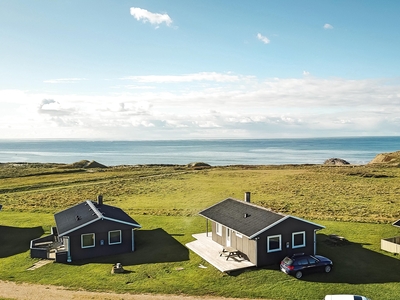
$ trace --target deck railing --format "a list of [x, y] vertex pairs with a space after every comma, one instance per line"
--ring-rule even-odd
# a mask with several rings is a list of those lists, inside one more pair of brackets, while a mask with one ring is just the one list
[[30, 250], [31, 258], [38, 258], [47, 259], [48, 257], [48, 253], [49, 249], [54, 242], [54, 235], [49, 235], [47, 236], [35, 239], [31, 241]]
[[396, 236], [398, 237], [387, 238], [385, 239], [381, 239], [381, 249], [388, 252], [396, 254], [399, 254], [400, 252], [400, 236]]

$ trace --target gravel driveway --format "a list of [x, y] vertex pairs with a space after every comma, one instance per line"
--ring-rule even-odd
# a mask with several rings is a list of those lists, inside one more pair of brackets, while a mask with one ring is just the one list
[[207, 300], [248, 300], [250, 299], [227, 298], [204, 296], [199, 297], [193, 296], [169, 295], [163, 295], [141, 294], [137, 295], [129, 294], [105, 293], [95, 292], [69, 290], [65, 288], [56, 286], [23, 283], [19, 284], [12, 282], [4, 281], [0, 281], [0, 298], [24, 300], [50, 300], [61, 299], [65, 300], [74, 299], [86, 300], [90, 299], [119, 300], [196, 300], [204, 299]]

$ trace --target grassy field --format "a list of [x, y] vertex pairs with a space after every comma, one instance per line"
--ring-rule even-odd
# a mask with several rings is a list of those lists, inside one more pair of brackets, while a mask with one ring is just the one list
[[[363, 166], [347, 166], [339, 167], [294, 165], [290, 166], [239, 166], [196, 169], [183, 166], [124, 166], [98, 170], [71, 169], [57, 164], [13, 165], [0, 165], [0, 202], [3, 206], [0, 216], [0, 279], [57, 285], [92, 290], [139, 293], [164, 293], [276, 299], [322, 299], [326, 293], [355, 293], [367, 295], [372, 299], [393, 299], [400, 294], [400, 261], [398, 257], [380, 250], [380, 239], [400, 235], [400, 231], [390, 224], [399, 218], [400, 169], [395, 167]], [[186, 248], [184, 244], [193, 240], [191, 234], [205, 231], [205, 220], [197, 215], [198, 211], [228, 197], [243, 199], [245, 191], [251, 191], [251, 202], [282, 212], [314, 221], [327, 227], [317, 233], [319, 254], [326, 255], [334, 261], [334, 271], [329, 274], [313, 274], [297, 280], [280, 272], [277, 265], [234, 273], [229, 276], [220, 272]], [[87, 199], [95, 199], [98, 194], [103, 194], [105, 202], [122, 208], [144, 227], [136, 233], [136, 250], [134, 253], [69, 264], [50, 264], [33, 271], [25, 270], [38, 260], [29, 258], [29, 241], [49, 232], [54, 223], [54, 213]], [[334, 246], [326, 242], [328, 234], [338, 234], [347, 238], [351, 243], [341, 246]], [[118, 261], [130, 272], [116, 275], [110, 274], [112, 264]], [[200, 263], [208, 268], [199, 268]]]

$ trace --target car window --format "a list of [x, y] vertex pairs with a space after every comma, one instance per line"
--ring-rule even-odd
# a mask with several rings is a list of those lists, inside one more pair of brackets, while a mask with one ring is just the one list
[[283, 261], [285, 263], [283, 264], [290, 265], [293, 263], [293, 260], [288, 257], [285, 257]]
[[354, 296], [354, 300], [363, 300], [361, 296]]
[[301, 259], [300, 259], [297, 261], [298, 265], [308, 265], [308, 261], [307, 258], [303, 258]]
[[315, 258], [311, 257], [309, 257], [308, 260], [310, 264], [315, 264], [317, 261]]

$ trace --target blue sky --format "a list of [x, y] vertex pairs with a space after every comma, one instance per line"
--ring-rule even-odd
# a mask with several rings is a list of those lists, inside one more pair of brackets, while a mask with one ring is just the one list
[[110, 139], [117, 140], [245, 138], [262, 138], [400, 135], [400, 25], [398, 21], [400, 1], [355, 0], [209, 1], [124, 1], [70, 1], [0, 0], [0, 139], [47, 138]]

